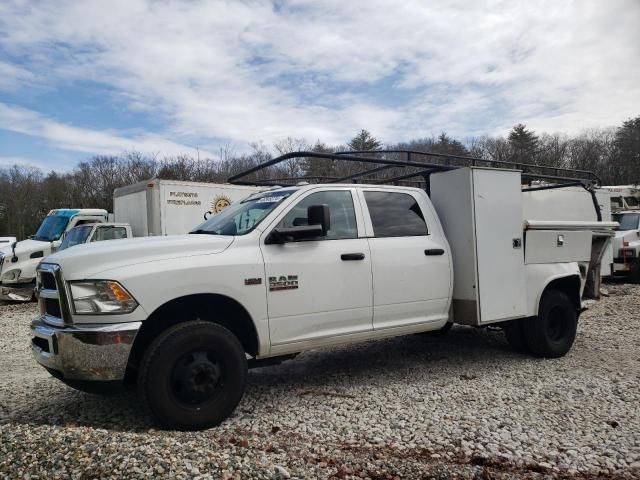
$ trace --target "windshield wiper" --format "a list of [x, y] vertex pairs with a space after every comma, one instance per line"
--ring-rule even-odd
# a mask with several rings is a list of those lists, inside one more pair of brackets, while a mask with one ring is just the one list
[[201, 234], [218, 235], [218, 233], [214, 231], [211, 231], [202, 229], [199, 229], [189, 232], [189, 234]]

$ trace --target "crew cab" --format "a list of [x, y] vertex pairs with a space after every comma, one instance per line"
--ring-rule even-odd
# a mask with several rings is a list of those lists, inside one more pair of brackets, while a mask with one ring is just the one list
[[[243, 396], [249, 367], [281, 362], [309, 349], [449, 328], [452, 322], [480, 327], [503, 326], [510, 344], [520, 351], [551, 359], [565, 355], [573, 345], [583, 298], [589, 295], [589, 277], [599, 278], [597, 265], [617, 223], [602, 221], [544, 221], [523, 219], [522, 174], [517, 170], [472, 167], [442, 169], [431, 172], [428, 191], [407, 186], [331, 183], [277, 187], [251, 195], [197, 226], [189, 235], [148, 238], [84, 244], [45, 258], [38, 268], [40, 316], [32, 322], [32, 350], [37, 361], [65, 383], [82, 391], [135, 382], [158, 422], [167, 428], [198, 429], [217, 425], [231, 414]], [[593, 201], [585, 191], [585, 202]]]

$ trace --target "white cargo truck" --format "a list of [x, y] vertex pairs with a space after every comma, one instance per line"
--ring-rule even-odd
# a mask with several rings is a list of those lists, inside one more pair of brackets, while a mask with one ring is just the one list
[[616, 212], [628, 210], [640, 210], [640, 185], [623, 185], [619, 186], [603, 186], [602, 189], [606, 191], [610, 192], [610, 198], [611, 208], [613, 212]]
[[620, 224], [613, 240], [613, 252], [614, 256], [613, 265], [613, 275], [617, 276], [626, 277], [634, 283], [640, 283], [640, 208], [635, 210], [619, 211], [613, 215], [613, 219]]
[[63, 234], [76, 226], [86, 223], [107, 222], [107, 210], [99, 209], [56, 209], [49, 212], [35, 234], [28, 239], [5, 246], [0, 249], [0, 300], [21, 301], [28, 301], [32, 299], [34, 293], [37, 264], [45, 257], [56, 250], [61, 245]]
[[[53, 375], [76, 389], [91, 390], [135, 382], [158, 422], [167, 428], [198, 429], [217, 425], [231, 414], [243, 396], [249, 367], [279, 363], [309, 349], [448, 328], [454, 322], [467, 325], [502, 327], [510, 344], [519, 351], [552, 359], [567, 354], [574, 342], [584, 299], [598, 297], [598, 289], [593, 286], [602, 256], [617, 224], [602, 220], [589, 177], [580, 180], [591, 191], [581, 198], [594, 208], [594, 220], [527, 219], [526, 196], [540, 193], [521, 185], [531, 175], [518, 170], [472, 167], [457, 168], [439, 163], [350, 155], [297, 152], [276, 158], [229, 180], [250, 183], [252, 173], [288, 159], [323, 159], [374, 164], [419, 172], [360, 184], [328, 183], [284, 186], [253, 194], [205, 221], [186, 235], [103, 242], [72, 248], [45, 258], [38, 268], [38, 286], [41, 315], [31, 323], [33, 357]], [[419, 174], [426, 180], [425, 189], [396, 185], [398, 180]]]
[[115, 189], [113, 199], [115, 221], [129, 223], [132, 227], [134, 237], [185, 234], [209, 216], [220, 212], [230, 205], [259, 190], [257, 187], [222, 184], [192, 182], [155, 179]]

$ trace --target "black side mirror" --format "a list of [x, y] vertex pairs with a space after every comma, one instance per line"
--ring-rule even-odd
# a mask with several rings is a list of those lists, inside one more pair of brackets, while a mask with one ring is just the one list
[[322, 228], [322, 235], [325, 236], [330, 229], [330, 210], [328, 205], [323, 204], [321, 205], [315, 205], [309, 206], [307, 211], [308, 223], [310, 225], [320, 225]]
[[330, 228], [330, 214], [328, 205], [315, 205], [308, 207], [307, 211], [308, 225], [304, 225], [285, 228], [282, 227], [274, 228], [265, 240], [265, 244], [282, 244], [288, 242], [317, 239], [326, 236], [327, 232]]

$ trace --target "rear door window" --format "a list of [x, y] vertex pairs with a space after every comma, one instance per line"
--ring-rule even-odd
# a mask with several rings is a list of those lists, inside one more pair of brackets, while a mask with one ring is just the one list
[[102, 241], [107, 240], [122, 239], [127, 237], [127, 233], [125, 227], [98, 227], [95, 232], [93, 237], [91, 241]]
[[428, 230], [424, 216], [416, 200], [412, 195], [398, 192], [387, 192], [365, 191], [364, 194], [371, 218], [375, 237], [423, 236], [428, 234]]

